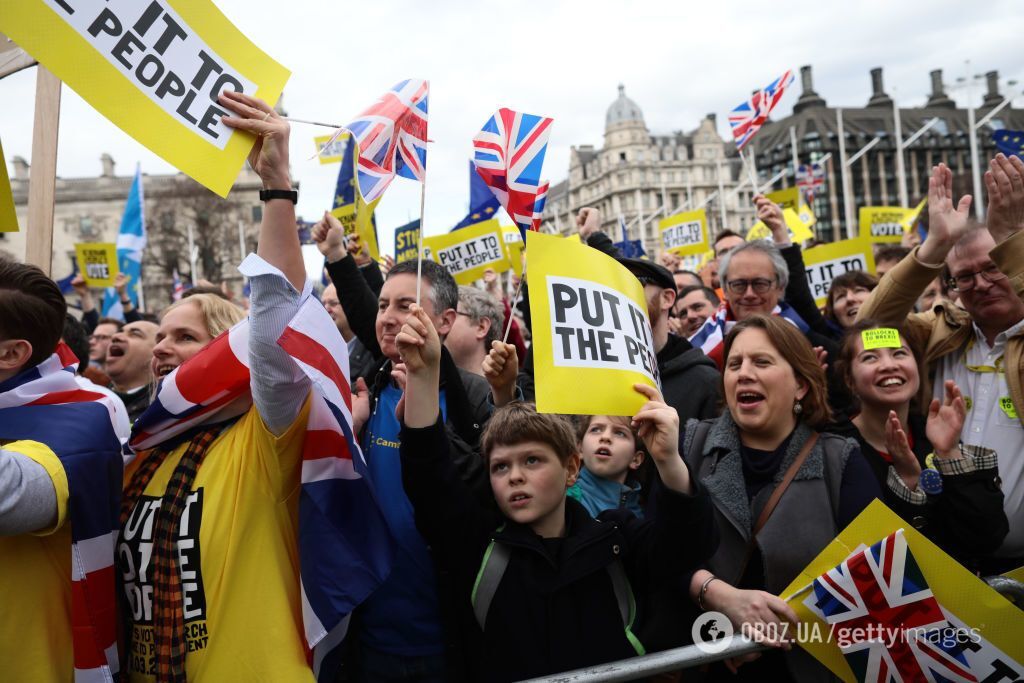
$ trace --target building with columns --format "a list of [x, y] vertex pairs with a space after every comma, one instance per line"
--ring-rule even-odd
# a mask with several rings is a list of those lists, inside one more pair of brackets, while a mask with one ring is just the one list
[[[238, 294], [242, 289], [242, 277], [237, 270], [243, 248], [247, 251], [255, 248], [263, 207], [258, 195], [263, 183], [245, 163], [227, 199], [222, 199], [183, 174], [143, 175], [144, 213], [148, 242], [143, 258], [143, 296], [147, 310], [157, 311], [170, 302], [173, 270], [177, 271], [185, 282], [192, 280], [192, 262], [188, 247], [188, 227], [192, 226], [196, 268], [195, 279], [203, 278], [216, 283], [226, 282]], [[116, 175], [114, 160], [108, 153], [101, 156], [101, 173], [96, 177], [58, 178], [56, 183], [51, 277], [61, 279], [72, 273], [76, 242], [115, 242], [134, 174]], [[22, 157], [13, 157], [13, 174], [10, 179], [20, 231], [16, 233], [0, 233], [0, 249], [20, 260], [25, 256], [30, 166]]]
[[643, 239], [645, 250], [653, 257], [659, 250], [658, 221], [667, 214], [703, 206], [707, 211], [709, 227], [713, 234], [724, 227], [744, 231], [755, 222], [749, 184], [737, 190], [741, 168], [732, 142], [725, 142], [717, 132], [715, 114], [709, 114], [693, 131], [652, 134], [645, 124], [641, 108], [625, 94], [625, 86], [619, 85], [617, 98], [607, 110], [603, 148], [596, 149], [592, 144], [572, 146], [567, 179], [551, 186], [544, 213], [545, 227], [569, 235], [575, 228], [575, 215], [581, 207], [592, 206], [601, 209], [604, 229], [616, 242], [622, 239], [617, 219], [622, 216], [629, 228], [629, 239]]
[[[812, 208], [819, 221], [815, 227], [819, 240], [832, 241], [847, 237], [857, 233], [858, 208], [865, 206], [901, 205], [896, 146], [896, 103], [884, 90], [882, 68], [871, 69], [872, 95], [863, 106], [830, 105], [815, 91], [811, 65], [800, 68], [801, 92], [790, 115], [767, 123], [747, 146], [754, 149], [761, 183], [781, 172], [781, 186], [794, 184], [793, 143], [800, 163], [807, 164], [831, 155], [824, 165], [826, 186], [815, 196]], [[935, 123], [904, 151], [907, 203], [912, 207], [926, 196], [931, 167], [941, 161], [949, 164], [955, 175], [954, 193], [974, 193], [971, 173], [969, 111], [959, 107], [949, 94], [940, 69], [930, 72], [931, 92], [923, 107], [898, 107], [903, 143], [935, 118]], [[991, 133], [1000, 129], [1024, 130], [1024, 110], [1012, 106], [1011, 100], [1021, 92], [1000, 91], [999, 73], [990, 70], [985, 76], [985, 92], [980, 100], [969, 95], [978, 123], [996, 108], [1003, 106], [977, 133], [980, 173], [984, 173], [988, 160], [996, 153]], [[841, 111], [847, 159], [869, 144], [874, 146], [848, 166], [849, 212], [844, 202], [839, 129]]]

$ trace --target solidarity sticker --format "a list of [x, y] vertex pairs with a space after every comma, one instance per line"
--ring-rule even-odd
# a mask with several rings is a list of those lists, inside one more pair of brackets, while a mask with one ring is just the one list
[[862, 331], [861, 336], [864, 350], [869, 350], [883, 348], [901, 348], [901, 343], [898, 330], [891, 328], [876, 328]]

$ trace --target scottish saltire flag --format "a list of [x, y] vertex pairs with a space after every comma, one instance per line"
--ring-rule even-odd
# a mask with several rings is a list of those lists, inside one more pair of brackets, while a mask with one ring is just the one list
[[476, 171], [473, 161], [469, 160], [470, 196], [469, 210], [464, 218], [451, 229], [454, 231], [493, 218], [497, 210], [501, 206], [497, 198], [491, 191], [482, 178]]
[[118, 671], [114, 559], [123, 469], [122, 447], [115, 431], [113, 402], [107, 396], [81, 389], [74, 378], [79, 361], [65, 344], [60, 343], [55, 353], [40, 364], [0, 384], [0, 436], [5, 440], [33, 440], [45, 444], [58, 456], [67, 478], [69, 490], [68, 512], [71, 534], [70, 554], [71, 620], [75, 677], [76, 682], [112, 681]]
[[781, 99], [787, 87], [792, 84], [794, 77], [791, 71], [787, 70], [784, 74], [771, 83], [765, 88], [754, 93], [751, 98], [733, 109], [729, 116], [729, 121], [738, 151], [742, 148], [767, 120], [771, 112]]
[[[359, 192], [367, 203], [379, 198], [396, 174], [423, 182], [425, 174], [428, 121], [428, 81], [409, 79], [396, 84], [375, 103], [333, 136], [328, 146], [346, 129], [358, 145], [357, 180]], [[343, 161], [343, 170], [347, 164]]]
[[992, 138], [997, 148], [997, 150], [1007, 156], [1011, 156], [1015, 155], [1024, 159], [1024, 131], [1008, 130], [1000, 130], [992, 132]]
[[474, 164], [477, 172], [524, 235], [527, 230], [538, 230], [540, 223], [540, 214], [546, 201], [547, 183], [541, 183], [541, 173], [553, 119], [514, 111], [503, 107], [489, 119], [474, 139]]
[[[692, 346], [699, 348], [718, 365], [721, 371], [724, 367], [724, 340], [737, 321], [727, 301], [723, 301], [715, 314], [708, 319], [697, 332], [688, 339]], [[772, 315], [777, 315], [782, 317], [798, 328], [805, 335], [811, 329], [794, 309], [784, 301], [780, 301], [772, 311]]]
[[[308, 285], [305, 299], [278, 342], [311, 381], [313, 394], [304, 446], [301, 479], [299, 543], [303, 621], [312, 666], [318, 677], [324, 658], [342, 642], [350, 614], [389, 574], [394, 543], [378, 504], [362, 453], [353, 431], [347, 345], [321, 303], [308, 294]], [[137, 450], [151, 448], [202, 423], [222, 421], [250, 409], [251, 404], [231, 405], [240, 396], [249, 396], [248, 318], [224, 333], [162, 380], [156, 398], [134, 425], [130, 445]]]
[[[141, 273], [141, 263], [147, 240], [144, 221], [144, 198], [140, 167], [137, 166], [134, 180], [129, 193], [116, 242], [119, 272], [131, 277], [126, 290], [134, 306], [139, 308], [139, 299], [138, 288], [142, 286]], [[103, 316], [123, 319], [124, 315], [118, 294], [113, 287], [107, 287], [104, 298]]]
[[618, 248], [623, 257], [630, 258], [639, 258], [645, 256], [646, 253], [643, 247], [642, 240], [629, 240], [628, 233], [628, 229], [624, 218], [620, 213], [619, 218], [619, 225], [622, 235], [622, 241], [614, 243], [614, 247]]
[[[840, 564], [813, 581], [810, 594], [804, 604], [830, 625], [835, 639], [858, 681], [979, 681], [965, 655], [964, 641], [947, 635], [954, 631], [947, 616], [932, 592], [900, 529], [867, 548], [861, 546]], [[975, 640], [971, 648], [980, 648]]]

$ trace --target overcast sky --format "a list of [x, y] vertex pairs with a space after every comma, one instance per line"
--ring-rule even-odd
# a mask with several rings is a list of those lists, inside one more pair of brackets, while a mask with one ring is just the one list
[[[947, 84], [968, 73], [998, 70], [1003, 78], [1024, 81], [1024, 53], [1020, 49], [1020, 4], [1011, 0], [991, 0], [983, 5], [951, 0], [897, 3], [879, 0], [855, 2], [689, 3], [674, 1], [450, 1], [374, 0], [367, 2], [217, 0], [217, 5], [252, 41], [293, 72], [284, 92], [284, 106], [293, 117], [340, 123], [349, 120], [394, 83], [406, 78], [430, 79], [430, 138], [426, 208], [426, 233], [443, 233], [467, 212], [470, 141], [492, 112], [502, 106], [555, 118], [544, 173], [554, 184], [566, 177], [570, 145], [602, 144], [605, 114], [620, 82], [641, 107], [651, 133], [693, 129], [706, 113], [717, 112], [720, 135], [729, 136], [725, 115], [756, 87], [764, 86], [785, 70], [813, 64], [815, 88], [831, 105], [864, 106], [871, 92], [869, 69], [884, 67], [886, 91], [905, 107], [922, 105], [929, 91], [929, 71], [942, 67]], [[58, 174], [63, 177], [95, 176], [100, 172], [99, 157], [106, 152], [116, 159], [118, 174], [129, 175], [138, 161], [149, 174], [168, 173], [175, 169], [105, 120], [67, 87], [62, 98]], [[311, 220], [330, 207], [338, 167], [311, 162], [312, 138], [328, 130], [292, 124], [292, 176], [301, 183], [299, 214]], [[15, 155], [30, 159], [34, 68], [0, 81], [0, 135], [8, 163]], [[397, 178], [377, 209], [382, 252], [393, 252], [392, 228], [418, 216], [420, 190], [415, 182]], [[788, 114], [800, 91], [799, 78], [781, 103], [781, 115]], [[964, 104], [966, 91], [950, 93]]]

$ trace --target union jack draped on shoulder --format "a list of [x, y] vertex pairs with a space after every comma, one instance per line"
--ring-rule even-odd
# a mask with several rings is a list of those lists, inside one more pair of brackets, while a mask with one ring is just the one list
[[0, 384], [0, 437], [6, 440], [35, 440], [48, 446], [59, 458], [68, 482], [68, 517], [71, 533], [71, 620], [75, 681], [113, 680], [119, 669], [116, 639], [116, 604], [113, 560], [124, 463], [121, 445], [115, 430], [113, 401], [105, 395], [81, 389], [74, 378], [79, 361], [62, 341], [54, 354], [38, 365]]
[[491, 190], [525, 237], [525, 231], [539, 229], [548, 187], [548, 182], [542, 183], [540, 179], [547, 143], [551, 130], [552, 118], [533, 115], [502, 108], [493, 115], [474, 138], [474, 164], [477, 172]]
[[[302, 455], [299, 543], [302, 609], [306, 643], [314, 673], [319, 675], [321, 661], [343, 639], [351, 612], [389, 575], [393, 550], [391, 536], [379, 507], [353, 425], [347, 345], [322, 305], [308, 294], [277, 342], [311, 381], [313, 393]], [[224, 333], [162, 380], [156, 399], [135, 424], [130, 442], [136, 449], [149, 448], [204, 423], [222, 421], [247, 410], [252, 404], [235, 400], [250, 394], [248, 346], [249, 323], [248, 318]]]
[[[714, 315], [708, 318], [702, 326], [688, 340], [692, 346], [699, 348], [716, 363], [720, 370], [724, 368], [724, 346], [725, 338], [735, 325], [737, 321], [727, 301], [723, 301]], [[806, 335], [810, 328], [798, 313], [784, 301], [780, 301], [772, 311], [772, 315], [777, 315], [785, 319]]]
[[737, 149], [741, 150], [766, 121], [771, 112], [781, 99], [786, 89], [793, 82], [794, 78], [792, 71], [788, 70], [765, 88], [754, 93], [749, 100], [744, 102], [732, 110], [729, 116], [729, 121], [734, 137]]

